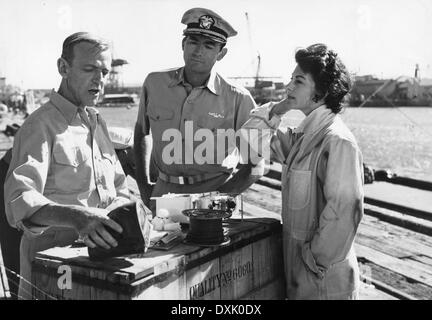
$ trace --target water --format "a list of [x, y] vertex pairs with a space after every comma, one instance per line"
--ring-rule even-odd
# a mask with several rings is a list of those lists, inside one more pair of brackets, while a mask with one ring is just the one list
[[[388, 169], [400, 175], [428, 181], [432, 181], [432, 108], [412, 107], [403, 107], [399, 108], [346, 108], [342, 117], [355, 136], [362, 151], [365, 163], [377, 169]], [[122, 108], [98, 108], [110, 126], [118, 126], [133, 129], [138, 111], [137, 106], [130, 109]], [[282, 126], [296, 126], [304, 117], [300, 111], [290, 111], [285, 117]]]

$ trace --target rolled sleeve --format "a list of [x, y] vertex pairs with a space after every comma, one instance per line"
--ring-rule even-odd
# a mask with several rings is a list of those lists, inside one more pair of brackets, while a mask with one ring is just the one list
[[269, 114], [276, 103], [270, 102], [251, 111], [249, 120], [244, 124], [241, 130], [240, 135], [241, 140], [245, 141], [249, 144], [249, 149], [243, 148], [241, 153], [242, 161], [245, 161], [245, 158], [250, 157], [258, 163], [257, 159], [265, 158], [264, 159], [281, 163], [285, 161], [288, 154], [293, 144], [292, 130], [288, 128], [286, 132], [284, 132], [278, 129], [281, 122], [281, 117], [278, 115], [273, 115], [271, 119], [269, 119]]
[[241, 95], [240, 96], [240, 101], [238, 105], [236, 116], [236, 124], [235, 122], [236, 127], [235, 129], [237, 130], [242, 127], [242, 126], [249, 118], [250, 112], [256, 108], [256, 106], [255, 102], [252, 97], [249, 93]]
[[[53, 202], [46, 198], [43, 194], [47, 176], [50, 159], [50, 144], [48, 136], [41, 126], [37, 126], [29, 124], [25, 127], [21, 128], [15, 138], [12, 155], [11, 163], [5, 181], [5, 206], [7, 218], [10, 225], [28, 231], [32, 231], [32, 225], [21, 222], [28, 219], [37, 211], [44, 206]], [[45, 227], [35, 226], [34, 232], [40, 233]]]

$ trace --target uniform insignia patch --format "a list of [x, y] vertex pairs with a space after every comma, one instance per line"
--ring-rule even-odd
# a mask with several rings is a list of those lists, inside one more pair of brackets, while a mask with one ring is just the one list
[[216, 113], [212, 112], [209, 112], [208, 114], [213, 117], [216, 118], [223, 118], [225, 117], [221, 114]]
[[213, 26], [215, 22], [213, 18], [214, 17], [212, 17], [208, 15], [204, 15], [199, 18], [199, 24], [201, 28], [205, 29], [209, 29]]

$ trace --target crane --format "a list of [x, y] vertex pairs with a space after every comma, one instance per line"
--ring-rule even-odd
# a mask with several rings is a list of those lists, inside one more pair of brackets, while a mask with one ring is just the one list
[[119, 90], [120, 77], [123, 65], [128, 64], [130, 63], [127, 60], [119, 58], [114, 58], [114, 46], [115, 45], [111, 44], [111, 49], [112, 47], [111, 54], [112, 58], [111, 67], [108, 80], [107, 89], [110, 91], [115, 91]]

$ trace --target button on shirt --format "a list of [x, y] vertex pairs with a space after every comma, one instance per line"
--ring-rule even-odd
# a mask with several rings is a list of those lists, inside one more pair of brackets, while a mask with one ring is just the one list
[[125, 175], [117, 158], [105, 124], [94, 108], [85, 108], [89, 119], [83, 120], [84, 115], [78, 112], [78, 108], [53, 90], [49, 102], [42, 106], [28, 117], [15, 137], [11, 162], [5, 184], [5, 200], [7, 217], [10, 224], [24, 230], [24, 236], [21, 245], [21, 275], [30, 280], [30, 264], [36, 252], [58, 245], [71, 244], [78, 236], [75, 230], [70, 228], [36, 226], [29, 223], [27, 219], [43, 206], [51, 203], [105, 208], [115, 202], [126, 202], [129, 198]]
[[[191, 176], [209, 173], [231, 173], [238, 163], [239, 158], [234, 140], [221, 147], [222, 139], [219, 144], [217, 139], [223, 137], [222, 129], [231, 129], [235, 133], [248, 118], [250, 112], [256, 105], [250, 93], [245, 89], [229, 83], [216, 72], [212, 72], [206, 84], [200, 87], [193, 88], [184, 79], [184, 68], [150, 73], [144, 82], [137, 121], [142, 126], [144, 136], [151, 132], [153, 140], [153, 159], [158, 169], [167, 175], [178, 176]], [[177, 160], [166, 161], [169, 153], [174, 154], [172, 139], [166, 138], [170, 136], [168, 129], [174, 129], [180, 133], [181, 155]], [[198, 147], [207, 139], [212, 139], [214, 143], [213, 148], [209, 147], [204, 151]], [[200, 133], [207, 136], [198, 138]], [[210, 149], [215, 152], [210, 155]]]
[[79, 114], [78, 108], [53, 90], [49, 102], [33, 113], [24, 123], [18, 132], [15, 138], [12, 158], [5, 185], [5, 196], [6, 210], [9, 221], [13, 224], [22, 225], [22, 220], [29, 218], [35, 212], [48, 203], [53, 203], [105, 208], [109, 205], [118, 197], [128, 198], [128, 191], [124, 174], [113, 147], [105, 124], [94, 108], [85, 108], [94, 123], [94, 131], [90, 130], [90, 125], [84, 121]]

